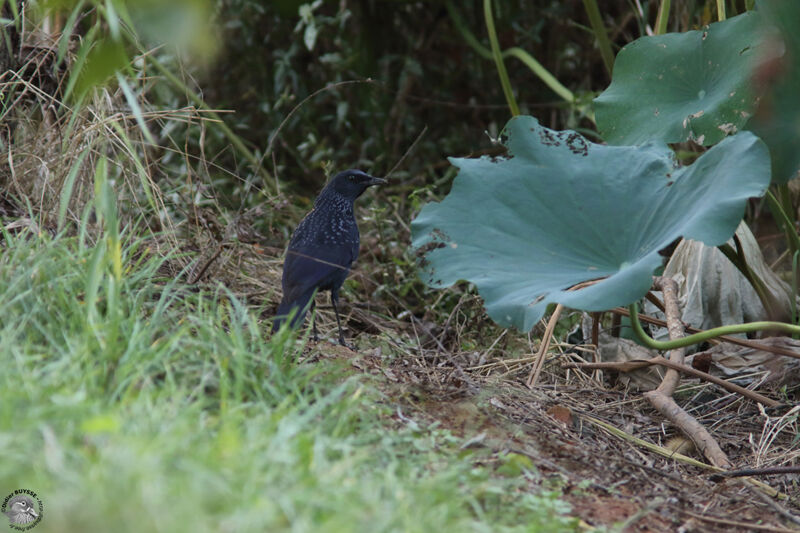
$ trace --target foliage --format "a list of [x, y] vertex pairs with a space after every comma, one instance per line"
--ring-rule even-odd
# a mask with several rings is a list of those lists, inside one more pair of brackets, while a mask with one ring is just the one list
[[699, 30], [640, 38], [624, 47], [618, 54], [611, 85], [594, 101], [599, 132], [607, 142], [620, 145], [632, 145], [654, 140], [671, 143], [693, 140], [702, 145], [709, 146], [742, 129], [754, 112], [755, 100], [751, 79], [762, 49], [761, 16], [749, 12]]
[[[158, 274], [164, 263], [128, 231], [120, 249], [125, 275], [115, 278], [113, 247], [87, 245], [80, 237], [32, 238], [29, 233], [4, 234], [0, 259], [0, 302], [8, 318], [0, 327], [0, 439], [4, 452], [0, 473], [4, 489], [30, 487], [41, 495], [46, 507], [43, 531], [431, 531], [573, 531], [575, 522], [562, 515], [568, 510], [555, 494], [529, 494], [524, 475], [506, 479], [493, 476], [489, 467], [475, 466], [461, 448], [462, 441], [445, 430], [420, 426], [393, 427], [378, 395], [364, 379], [349, 378], [335, 363], [320, 361], [308, 365], [299, 361], [293, 338], [281, 334], [265, 342], [256, 314], [222, 288], [198, 292]], [[118, 291], [104, 290], [115, 281]]]
[[[558, 302], [573, 308], [598, 311], [639, 300], [650, 288], [653, 271], [662, 264], [658, 252], [681, 236], [716, 245], [724, 243], [736, 230], [749, 197], [762, 195], [769, 183], [769, 160], [766, 148], [754, 135], [745, 132], [724, 140], [687, 167], [678, 167], [668, 147], [654, 143], [638, 147], [613, 147], [591, 143], [573, 131], [558, 132], [542, 127], [533, 117], [517, 117], [505, 127], [509, 157], [451, 160], [461, 171], [445, 201], [425, 206], [413, 223], [414, 246], [422, 253], [423, 280], [432, 286], [445, 287], [462, 278], [476, 283], [490, 316], [502, 326], [513, 325], [525, 332], [538, 322], [550, 302]], [[570, 292], [571, 285], [600, 278], [605, 279], [587, 288]]]

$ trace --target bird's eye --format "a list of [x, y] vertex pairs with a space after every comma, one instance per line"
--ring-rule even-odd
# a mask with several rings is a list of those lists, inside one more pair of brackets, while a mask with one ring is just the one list
[[349, 181], [354, 182], [356, 178], [355, 175], [349, 175], [348, 178]]

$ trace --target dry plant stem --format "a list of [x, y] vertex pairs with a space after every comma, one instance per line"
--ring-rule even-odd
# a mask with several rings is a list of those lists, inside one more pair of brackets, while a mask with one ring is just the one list
[[[658, 388], [644, 394], [651, 404], [686, 435], [710, 461], [714, 465], [721, 468], [729, 468], [731, 463], [716, 441], [705, 428], [690, 415], [683, 410], [671, 397], [680, 380], [680, 374], [674, 369], [669, 369]], [[677, 295], [677, 283], [670, 278], [660, 277], [655, 280], [654, 286], [661, 289], [663, 293], [667, 326], [671, 340], [680, 339], [683, 335], [683, 325], [680, 320], [680, 312]], [[669, 361], [682, 366], [684, 359], [684, 348], [677, 348], [670, 351]]]
[[[683, 333], [683, 325], [680, 319], [680, 310], [678, 305], [677, 284], [673, 279], [660, 277], [655, 280], [655, 287], [662, 290], [664, 298], [664, 310], [670, 339], [678, 339], [682, 337]], [[669, 369], [663, 379], [661, 384], [657, 389], [658, 392], [667, 396], [672, 396], [680, 380], [680, 375], [675, 369]], [[685, 353], [685, 348], [678, 348], [670, 351], [669, 360], [674, 363], [681, 365], [684, 363]]]
[[770, 407], [779, 407], [781, 403], [750, 390], [716, 377], [683, 364], [678, 364], [658, 356], [647, 360], [636, 360], [621, 362], [575, 363], [565, 363], [564, 367], [568, 368], [603, 369], [610, 369], [622, 372], [629, 372], [652, 365], [660, 365], [704, 380], [715, 384], [733, 393], [740, 394], [754, 401]]
[[536, 361], [527, 379], [526, 384], [531, 389], [539, 379], [547, 351], [549, 347], [553, 332], [564, 306], [558, 303], [549, 321], [544, 335], [541, 342]]
[[709, 477], [710, 480], [715, 481], [720, 481], [724, 478], [742, 477], [746, 476], [769, 475], [800, 474], [800, 466], [789, 466], [785, 467], [771, 467], [750, 469], [746, 469], [731, 471], [716, 473]]
[[656, 389], [643, 394], [656, 409], [692, 440], [698, 448], [709, 459], [712, 464], [721, 468], [729, 468], [731, 463], [716, 441], [705, 428], [690, 415], [683, 410], [671, 397]]
[[737, 521], [702, 515], [687, 511], [682, 511], [687, 515], [700, 520], [734, 527], [743, 528], [744, 530], [757, 531], [764, 531], [774, 533], [796, 533], [797, 530], [758, 524]]
[[645, 298], [658, 308], [661, 312], [665, 311], [664, 303], [656, 296], [654, 295], [652, 291], [648, 291]]
[[[591, 423], [603, 429], [612, 435], [616, 436], [633, 443], [659, 455], [687, 464], [716, 472], [725, 472], [722, 468], [702, 462], [677, 452], [638, 438], [606, 422], [587, 415], [581, 415], [581, 419]], [[749, 478], [745, 478], [748, 484], [760, 490], [771, 497], [786, 500], [787, 496], [779, 491], [760, 481]]]
[[[557, 322], [564, 307], [560, 302], [556, 307], [551, 317], [542, 340], [539, 352], [538, 351], [536, 362], [529, 375], [526, 384], [531, 389], [538, 379], [542, 369], [546, 352], [549, 347], [552, 335]], [[570, 291], [578, 290], [592, 285], [600, 281], [599, 279], [579, 283], [567, 289]]]
[[387, 178], [400, 166], [407, 157], [414, 149], [418, 143], [427, 132], [428, 126], [426, 125], [417, 137], [409, 147], [403, 155], [391, 169], [384, 177]]
[[747, 487], [750, 491], [754, 495], [786, 519], [795, 524], [800, 525], [800, 517], [794, 515], [774, 500], [753, 486], [747, 485]]
[[[591, 342], [594, 347], [593, 354], [593, 360], [595, 363], [599, 362], [599, 334], [600, 324], [603, 314], [604, 313], [591, 313], [592, 319]], [[601, 377], [600, 369], [596, 369], [596, 371], [592, 373], [592, 378], [599, 381]]]
[[225, 247], [224, 243], [218, 246], [216, 251], [210, 256], [199, 270], [192, 277], [189, 283], [192, 285], [196, 284], [203, 276], [211, 264], [220, 256], [222, 252]]
[[[756, 349], [775, 354], [800, 359], [800, 353], [794, 351], [789, 349], [763, 344], [756, 341], [748, 340], [724, 335], [713, 339], [709, 339], [709, 342], [720, 341], [751, 348]], [[666, 322], [640, 313], [639, 317], [640, 321], [662, 327], [666, 327]], [[611, 310], [615, 315], [630, 316], [629, 309], [618, 307]], [[692, 327], [686, 326], [685, 330], [690, 333], [699, 333], [705, 331]]]

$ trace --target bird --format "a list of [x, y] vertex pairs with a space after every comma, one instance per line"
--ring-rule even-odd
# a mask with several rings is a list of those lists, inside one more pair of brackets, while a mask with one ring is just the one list
[[16, 525], [22, 525], [31, 523], [39, 517], [33, 506], [33, 501], [27, 495], [19, 495], [14, 497], [13, 497], [7, 505], [8, 510], [4, 512], [9, 519], [10, 523]]
[[[293, 233], [288, 246], [282, 273], [282, 299], [278, 307], [272, 328], [274, 334], [291, 315], [290, 327], [295, 328], [302, 324], [307, 312], [315, 309], [314, 295], [318, 292], [330, 291], [330, 299], [336, 316], [340, 345], [348, 347], [344, 339], [338, 308], [339, 291], [359, 253], [360, 236], [354, 213], [354, 202], [368, 187], [386, 183], [385, 179], [372, 176], [360, 170], [350, 169], [338, 173], [327, 184], [316, 198], [313, 209], [303, 218]], [[312, 316], [312, 331], [314, 340], [318, 340], [316, 326]]]

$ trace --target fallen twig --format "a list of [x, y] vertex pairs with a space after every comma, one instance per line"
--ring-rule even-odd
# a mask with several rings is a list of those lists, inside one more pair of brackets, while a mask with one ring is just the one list
[[[652, 405], [693, 441], [698, 448], [716, 467], [729, 468], [731, 463], [716, 441], [706, 429], [699, 422], [680, 407], [671, 397], [680, 380], [680, 374], [676, 369], [670, 368], [657, 389], [645, 393], [644, 395]], [[683, 337], [683, 325], [680, 319], [680, 310], [678, 305], [677, 284], [672, 278], [660, 277], [655, 280], [655, 287], [661, 289], [663, 293], [666, 319], [670, 339], [675, 340]], [[683, 365], [685, 348], [677, 348], [670, 351], [669, 361], [679, 365]]]
[[793, 474], [800, 474], [800, 466], [788, 466], [784, 467], [772, 467], [748, 469], [743, 469], [716, 473], [709, 476], [709, 480], [717, 482], [721, 481], [725, 478], [730, 478], [747, 476], [770, 475]]
[[583, 363], [570, 362], [562, 365], [567, 368], [608, 369], [624, 372], [629, 372], [652, 365], [660, 365], [704, 380], [715, 384], [731, 392], [740, 394], [754, 401], [770, 407], [778, 407], [781, 403], [743, 387], [683, 364], [679, 364], [668, 360], [660, 356], [649, 359], [618, 362]]
[[538, 380], [545, 358], [546, 353], [549, 347], [552, 335], [564, 305], [558, 304], [557, 305], [549, 320], [545, 333], [541, 341], [540, 348], [538, 352], [536, 361], [526, 381], [526, 385], [530, 388], [532, 388]]
[[742, 528], [745, 530], [754, 531], [764, 531], [778, 533], [797, 533], [795, 529], [789, 529], [780, 527], [736, 521], [732, 520], [715, 517], [693, 513], [689, 511], [682, 511], [686, 514], [694, 518], [708, 522], [718, 523], [724, 525]]
[[[603, 429], [609, 433], [647, 449], [652, 452], [677, 461], [704, 469], [719, 473], [724, 471], [724, 469], [692, 458], [675, 451], [644, 440], [634, 436], [608, 423], [593, 417], [586, 415], [580, 415], [581, 420], [589, 422]], [[775, 498], [786, 499], [786, 495], [775, 489], [767, 484], [757, 480], [749, 478], [744, 478], [747, 483], [763, 492], [763, 493]]]

